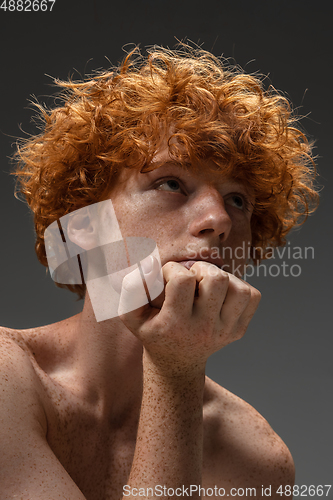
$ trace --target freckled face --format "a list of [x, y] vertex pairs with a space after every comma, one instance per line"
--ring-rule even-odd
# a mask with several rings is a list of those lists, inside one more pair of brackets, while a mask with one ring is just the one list
[[148, 173], [142, 173], [129, 169], [122, 172], [117, 186], [111, 196], [120, 228], [123, 236], [142, 236], [152, 238], [157, 244], [163, 266], [167, 261], [208, 260], [240, 277], [247, 259], [247, 252], [251, 239], [251, 231], [250, 224], [254, 199], [243, 185], [225, 177], [218, 171], [203, 170], [198, 174], [184, 169], [168, 160], [160, 167]]

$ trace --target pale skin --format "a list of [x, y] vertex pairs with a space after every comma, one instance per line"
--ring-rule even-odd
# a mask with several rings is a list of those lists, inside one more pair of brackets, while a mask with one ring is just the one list
[[[194, 485], [222, 488], [236, 498], [242, 498], [232, 488], [256, 488], [256, 498], [261, 498], [261, 487], [273, 486], [271, 498], [282, 498], [274, 492], [281, 485], [294, 484], [294, 466], [289, 450], [264, 419], [250, 406], [205, 376], [205, 364], [210, 355], [243, 336], [260, 300], [260, 292], [229, 272], [231, 261], [222, 262], [211, 257], [209, 249], [226, 246], [234, 248], [251, 239], [250, 225], [253, 197], [245, 187], [216, 173], [203, 169], [201, 173], [186, 172], [170, 161], [164, 150], [157, 159], [166, 161], [160, 168], [145, 174], [133, 171], [123, 172], [117, 187], [111, 196], [123, 236], [146, 236], [155, 240], [159, 248], [165, 283], [165, 293], [150, 304], [122, 316], [98, 323], [87, 295], [82, 313], [57, 324], [28, 330], [16, 331], [5, 328], [1, 330], [0, 394], [2, 399], [0, 410], [0, 486], [3, 498], [33, 499], [110, 500], [122, 498], [136, 498], [135, 493], [124, 497], [123, 486], [145, 488], [163, 485], [174, 489]], [[94, 228], [84, 232], [73, 220], [70, 237], [83, 248], [89, 248], [94, 237]], [[199, 251], [206, 248], [206, 259], [201, 258], [189, 269], [179, 263], [187, 260], [186, 245]], [[235, 267], [246, 265], [240, 258]]]

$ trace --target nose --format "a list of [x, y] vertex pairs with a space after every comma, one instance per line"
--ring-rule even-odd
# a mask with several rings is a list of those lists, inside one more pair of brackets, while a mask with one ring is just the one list
[[190, 232], [195, 236], [207, 235], [210, 233], [215, 236], [219, 237], [221, 242], [224, 242], [229, 236], [232, 226], [231, 218], [226, 210], [224, 200], [221, 194], [214, 187], [208, 187], [203, 189], [193, 201], [193, 205], [191, 208], [192, 219], [190, 225]]

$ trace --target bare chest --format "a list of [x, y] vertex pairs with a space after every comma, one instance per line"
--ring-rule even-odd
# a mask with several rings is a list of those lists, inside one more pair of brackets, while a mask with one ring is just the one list
[[62, 465], [85, 496], [87, 500], [119, 500], [123, 495], [123, 487], [127, 482], [130, 472], [134, 454], [136, 430], [132, 426], [120, 425], [113, 427], [104, 423], [97, 422], [94, 417], [84, 412], [79, 412], [64, 406], [60, 409], [58, 408], [48, 423], [47, 441], [50, 447]]
[[[54, 454], [84, 495], [87, 500], [118, 500], [123, 497], [124, 487], [128, 482], [133, 460], [136, 442], [138, 419], [125, 414], [123, 419], [108, 420], [97, 418], [90, 408], [76, 402], [65, 393], [53, 391], [48, 394], [47, 415], [47, 441]], [[206, 410], [204, 405], [204, 437], [203, 470], [202, 485], [210, 484], [212, 479], [211, 470], [215, 469], [212, 457], [216, 455], [212, 452], [216, 446], [216, 438], [214, 430], [214, 423], [207, 416]], [[228, 484], [234, 483], [243, 467], [235, 458], [231, 448], [227, 442], [218, 444], [225, 448], [221, 456], [223, 463], [223, 475]]]
[[[62, 465], [82, 492], [87, 500], [118, 500], [123, 497], [124, 487], [128, 482], [134, 456], [137, 429], [134, 425], [118, 423], [118, 425], [97, 424], [95, 419], [90, 415], [73, 407], [63, 404], [54, 409], [48, 423], [47, 441], [50, 447]], [[209, 453], [209, 447], [206, 442], [204, 454], [205, 458]]]

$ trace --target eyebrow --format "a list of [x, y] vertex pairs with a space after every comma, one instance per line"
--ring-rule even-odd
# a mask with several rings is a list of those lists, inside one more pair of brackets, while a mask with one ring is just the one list
[[157, 161], [152, 160], [149, 164], [148, 166], [154, 166], [155, 163], [156, 165], [155, 169], [162, 167], [175, 167], [180, 168], [182, 167], [182, 163], [178, 162], [175, 160], [171, 160], [165, 161], [161, 160]]
[[[256, 200], [255, 196], [249, 188], [245, 183], [235, 179], [231, 177], [225, 177], [225, 184], [229, 184], [228, 185], [232, 191], [234, 188], [236, 192], [240, 188], [240, 186], [250, 199], [249, 202], [254, 206]], [[147, 170], [149, 171], [141, 173], [152, 173], [159, 170], [159, 168], [165, 167], [166, 169], [170, 168], [176, 168], [180, 169], [185, 173], [191, 175], [191, 163], [189, 162], [185, 164], [187, 168], [182, 168], [184, 164], [181, 163], [174, 160], [169, 160], [164, 162], [161, 159], [161, 165], [157, 166], [152, 170]], [[216, 170], [216, 178], [223, 177], [223, 172], [220, 170]], [[193, 167], [193, 173], [195, 170]], [[153, 163], [152, 161], [150, 165]], [[200, 170], [197, 171], [200, 172]]]

